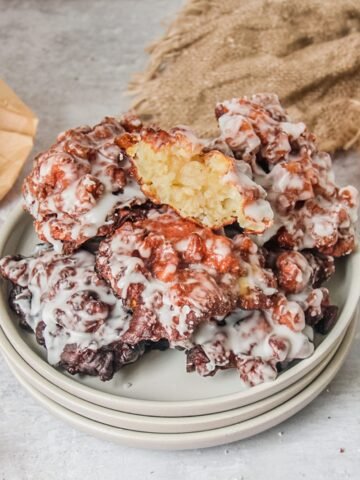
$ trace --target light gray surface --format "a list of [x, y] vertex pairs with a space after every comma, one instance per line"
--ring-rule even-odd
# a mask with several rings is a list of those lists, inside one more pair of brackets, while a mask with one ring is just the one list
[[[131, 449], [101, 441], [76, 431], [47, 413], [20, 387], [0, 357], [0, 480], [107, 479], [211, 480], [318, 479], [359, 478], [360, 460], [360, 355], [360, 333], [344, 366], [330, 388], [303, 411], [280, 426], [253, 438], [226, 447], [171, 453]], [[179, 0], [132, 0], [24, 1], [0, 0], [0, 74], [41, 118], [36, 144], [36, 151], [46, 148], [60, 130], [82, 123], [93, 123], [106, 114], [118, 113], [126, 108], [127, 100], [122, 95], [130, 75], [144, 65], [143, 47], [162, 32], [161, 20], [172, 15], [183, 1]], [[342, 185], [349, 181], [360, 187], [360, 169], [355, 157], [350, 156], [345, 160], [337, 160], [336, 166]], [[4, 219], [18, 197], [20, 182], [0, 205], [0, 218]]]

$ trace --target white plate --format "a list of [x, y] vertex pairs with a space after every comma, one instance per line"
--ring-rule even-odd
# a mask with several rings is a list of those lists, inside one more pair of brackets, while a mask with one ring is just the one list
[[35, 389], [20, 375], [13, 368], [13, 373], [34, 398], [52, 413], [80, 430], [98, 437], [130, 446], [155, 449], [174, 450], [211, 447], [244, 439], [266, 430], [282, 422], [309, 404], [332, 380], [342, 365], [355, 335], [357, 321], [353, 321], [337, 353], [331, 362], [315, 381], [300, 393], [280, 406], [264, 414], [243, 422], [230, 426], [203, 432], [170, 434], [160, 433], [147, 433], [112, 427], [86, 418], [68, 410], [43, 395]]
[[[107, 382], [88, 376], [71, 376], [50, 366], [46, 361], [45, 350], [36, 344], [34, 336], [23, 331], [18, 325], [18, 319], [8, 306], [6, 282], [1, 282], [0, 301], [1, 325], [6, 335], [14, 347], [29, 365], [41, 375], [57, 386], [76, 396], [101, 406], [124, 412], [147, 415], [162, 416], [191, 416], [219, 412], [251, 404], [268, 397], [292, 385], [318, 365], [333, 350], [336, 343], [348, 326], [357, 304], [360, 288], [360, 283], [357, 279], [357, 273], [360, 269], [360, 254], [358, 251], [349, 257], [338, 262], [336, 274], [330, 283], [333, 302], [339, 305], [341, 312], [336, 325], [316, 349], [312, 356], [296, 364], [283, 373], [274, 381], [247, 390], [241, 389], [237, 374], [235, 370], [220, 372], [214, 377], [203, 378], [195, 374], [187, 374], [185, 370], [185, 357], [183, 353], [172, 350], [164, 352], [151, 352], [134, 364], [128, 366], [117, 373], [111, 381]], [[12, 214], [2, 231], [0, 243], [0, 256], [16, 253], [30, 254], [37, 239], [33, 231], [31, 218], [18, 207]]]
[[0, 329], [0, 348], [7, 362], [18, 375], [25, 379], [28, 383], [45, 396], [66, 408], [87, 418], [112, 426], [144, 432], [161, 433], [182, 433], [204, 431], [231, 425], [249, 419], [266, 412], [280, 405], [297, 394], [310, 384], [326, 367], [333, 357], [342, 340], [340, 337], [337, 347], [316, 368], [288, 388], [274, 395], [255, 403], [236, 409], [213, 414], [187, 417], [160, 417], [129, 414], [101, 407], [74, 396], [57, 387], [33, 370], [21, 357], [12, 346]]

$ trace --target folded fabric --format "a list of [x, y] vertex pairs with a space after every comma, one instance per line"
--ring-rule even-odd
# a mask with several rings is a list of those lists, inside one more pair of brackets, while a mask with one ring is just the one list
[[170, 26], [164, 37], [150, 47], [150, 57], [147, 69], [135, 77], [129, 88], [136, 96], [133, 107], [142, 118], [157, 123], [164, 129], [177, 124], [190, 125], [199, 136], [217, 136], [217, 126], [211, 107], [221, 99], [271, 91], [276, 92], [294, 120], [302, 120], [318, 137], [320, 149], [329, 151], [360, 146], [360, 30], [360, 2], [356, 0], [304, 0], [297, 2], [290, 0], [254, 0], [250, 2], [235, 0], [189, 0]]

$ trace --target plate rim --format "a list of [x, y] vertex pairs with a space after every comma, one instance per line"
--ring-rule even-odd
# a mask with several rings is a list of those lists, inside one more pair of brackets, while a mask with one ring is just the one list
[[201, 432], [171, 434], [165, 433], [154, 433], [134, 431], [113, 427], [91, 420], [68, 410], [43, 395], [27, 383], [25, 379], [13, 372], [20, 384], [44, 407], [51, 413], [75, 428], [91, 435], [132, 447], [165, 450], [183, 450], [197, 448], [207, 448], [230, 443], [248, 438], [271, 428], [286, 420], [304, 408], [325, 389], [338, 372], [345, 360], [353, 342], [358, 321], [357, 316], [350, 325], [346, 335], [331, 363], [309, 386], [293, 398], [272, 410], [255, 418], [229, 426]]
[[[29, 384], [43, 395], [64, 407], [86, 418], [115, 427], [153, 433], [175, 433], [171, 431], [176, 429], [176, 433], [186, 433], [210, 430], [216, 428], [227, 426], [247, 420], [267, 412], [292, 398], [314, 381], [328, 365], [336, 354], [347, 332], [345, 332], [329, 355], [312, 370], [293, 385], [269, 397], [249, 405], [217, 413], [187, 417], [158, 417], [127, 413], [114, 410], [94, 404], [65, 391], [42, 376], [29, 365], [14, 348], [0, 328], [0, 350], [7, 364], [11, 364], [17, 373], [26, 379]], [[249, 408], [253, 406], [254, 412]], [[117, 423], [113, 423], [115, 418]]]
[[[356, 273], [360, 268], [360, 250], [356, 249], [346, 260], [346, 268], [350, 270], [350, 288], [342, 310], [334, 327], [310, 357], [304, 359], [277, 377], [274, 381], [261, 384], [244, 391], [204, 399], [177, 401], [161, 401], [140, 399], [120, 396], [108, 392], [104, 392], [78, 382], [75, 378], [69, 377], [49, 364], [36, 353], [31, 348], [19, 334], [7, 311], [7, 300], [4, 295], [0, 295], [0, 323], [7, 337], [19, 354], [40, 374], [70, 393], [96, 404], [129, 413], [162, 416], [189, 416], [213, 413], [244, 406], [274, 394], [294, 383], [316, 366], [331, 350], [337, 339], [348, 327], [356, 308], [360, 294], [360, 283], [356, 281]], [[0, 256], [2, 256], [4, 248], [13, 229], [20, 222], [23, 216], [32, 217], [22, 209], [21, 201], [11, 214], [1, 230], [0, 237]]]

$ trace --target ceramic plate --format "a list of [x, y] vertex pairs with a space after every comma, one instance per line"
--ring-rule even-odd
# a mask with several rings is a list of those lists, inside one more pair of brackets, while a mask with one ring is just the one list
[[161, 433], [183, 433], [209, 430], [235, 424], [264, 413], [280, 405], [294, 396], [310, 384], [325, 368], [334, 356], [341, 342], [342, 337], [333, 352], [328, 356], [314, 369], [297, 382], [286, 389], [281, 391], [276, 394], [253, 404], [219, 413], [187, 417], [160, 417], [139, 415], [120, 412], [96, 405], [74, 396], [54, 385], [36, 372], [23, 360], [0, 330], [0, 348], [7, 361], [16, 372], [38, 391], [57, 403], [76, 413], [93, 420], [112, 426], [144, 432]]
[[[71, 376], [49, 365], [46, 361], [45, 350], [36, 344], [34, 336], [22, 330], [18, 325], [18, 319], [8, 306], [7, 297], [7, 284], [1, 281], [0, 299], [1, 325], [6, 335], [14, 347], [29, 365], [41, 375], [65, 391], [83, 399], [101, 406], [128, 413], [159, 416], [190, 416], [219, 412], [255, 403], [287, 388], [315, 368], [333, 350], [336, 343], [348, 326], [356, 307], [359, 295], [360, 285], [357, 279], [357, 273], [360, 269], [360, 253], [356, 252], [349, 257], [338, 262], [336, 274], [329, 285], [333, 300], [340, 308], [340, 315], [336, 325], [317, 347], [313, 355], [309, 358], [297, 363], [283, 373], [274, 381], [249, 389], [242, 389], [235, 370], [219, 372], [215, 377], [202, 378], [196, 374], [187, 374], [185, 368], [185, 355], [181, 352], [170, 350], [163, 352], [152, 351], [134, 364], [128, 366], [117, 373], [111, 381], [104, 382], [89, 376]], [[12, 214], [2, 231], [0, 243], [0, 256], [16, 253], [29, 254], [37, 241], [30, 216], [26, 214], [18, 207]]]
[[52, 413], [82, 431], [104, 439], [114, 441], [128, 446], [167, 450], [203, 448], [229, 443], [249, 437], [266, 430], [282, 422], [309, 404], [332, 380], [342, 365], [355, 335], [356, 321], [353, 321], [338, 351], [324, 371], [306, 388], [300, 393], [288, 401], [268, 412], [246, 421], [225, 427], [203, 432], [170, 434], [162, 433], [147, 433], [112, 427], [86, 418], [62, 407], [39, 392], [34, 388], [10, 365], [13, 373], [34, 398]]

